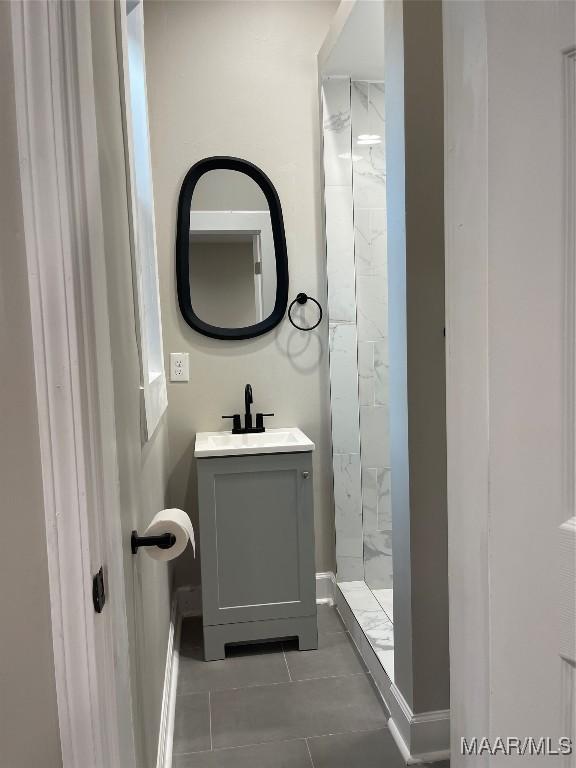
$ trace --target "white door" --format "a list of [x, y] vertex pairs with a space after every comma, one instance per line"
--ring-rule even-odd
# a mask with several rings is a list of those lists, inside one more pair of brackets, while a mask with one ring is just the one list
[[[88, 3], [58, 3], [43, 0], [33, 3], [11, 3], [18, 138], [29, 282], [47, 537], [54, 658], [63, 768], [132, 768], [135, 764], [133, 736], [118, 490], [110, 350], [91, 54], [90, 7]], [[102, 566], [106, 598], [103, 606], [93, 599], [93, 578]]]
[[[502, 753], [462, 757], [460, 738], [550, 737], [553, 749], [561, 736], [574, 736], [573, 665], [574, 639], [561, 640], [561, 615], [567, 627], [574, 619], [574, 592], [566, 577], [575, 548], [565, 543], [565, 589], [560, 591], [561, 525], [574, 514], [574, 399], [575, 193], [574, 53], [576, 44], [576, 6], [572, 0], [477, 2], [448, 1], [443, 3], [445, 72], [447, 380], [452, 744], [452, 766], [507, 763]], [[541, 762], [547, 758], [535, 756], [523, 759]]]

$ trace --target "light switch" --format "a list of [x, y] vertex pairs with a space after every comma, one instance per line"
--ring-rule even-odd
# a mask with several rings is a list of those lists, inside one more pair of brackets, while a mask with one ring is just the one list
[[189, 382], [189, 353], [170, 353], [170, 382]]

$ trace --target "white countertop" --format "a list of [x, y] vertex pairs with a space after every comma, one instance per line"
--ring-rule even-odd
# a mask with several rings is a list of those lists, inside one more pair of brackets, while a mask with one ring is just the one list
[[246, 455], [303, 452], [309, 452], [315, 450], [315, 444], [299, 429], [295, 427], [271, 428], [261, 433], [234, 434], [230, 431], [208, 432], [197, 433], [196, 438], [194, 455], [198, 458], [240, 455]]

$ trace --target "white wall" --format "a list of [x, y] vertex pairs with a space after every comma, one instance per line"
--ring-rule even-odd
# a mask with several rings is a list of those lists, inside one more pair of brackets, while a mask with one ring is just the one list
[[0, 234], [2, 245], [0, 260], [0, 383], [0, 474], [2, 532], [0, 539], [0, 768], [29, 768], [36, 766], [59, 768], [62, 764], [54, 672], [45, 525], [29, 295], [18, 155], [11, 33], [10, 3], [0, 3], [0, 168]]
[[[444, 2], [446, 95], [447, 287], [450, 566], [453, 721], [453, 766], [473, 764], [459, 755], [459, 736], [556, 736], [562, 734], [558, 610], [558, 525], [573, 513], [568, 489], [573, 470], [566, 447], [573, 439], [569, 361], [574, 356], [573, 304], [574, 253], [564, 253], [563, 228], [574, 219], [574, 208], [565, 209], [564, 180], [568, 157], [564, 147], [565, 120], [572, 117], [564, 100], [563, 53], [576, 44], [576, 8], [573, 2]], [[504, 765], [508, 759], [501, 755], [490, 759], [490, 765]]]
[[217, 326], [241, 327], [254, 324], [258, 321], [256, 287], [254, 272], [254, 254], [252, 242], [197, 242], [190, 243], [190, 284], [193, 288], [191, 299], [195, 314], [204, 321]]
[[200, 177], [195, 187], [191, 206], [191, 210], [228, 210], [245, 211], [249, 210], [268, 211], [268, 204], [263, 193], [254, 180], [239, 171], [214, 169]]
[[[252, 383], [256, 410], [275, 412], [274, 425], [298, 425], [314, 440], [316, 556], [316, 570], [334, 569], [334, 516], [331, 473], [326, 321], [314, 333], [302, 334], [284, 320], [275, 331], [251, 341], [227, 342], [202, 337], [185, 324], [176, 305], [174, 250], [178, 193], [186, 171], [198, 160], [214, 154], [238, 156], [259, 165], [276, 186], [283, 209], [289, 260], [291, 298], [301, 291], [308, 292], [326, 306], [326, 281], [322, 233], [316, 56], [336, 7], [336, 2], [179, 2], [167, 1], [145, 3], [146, 56], [165, 351], [190, 352], [190, 384], [169, 384], [170, 502], [186, 509], [197, 524], [195, 467], [192, 457], [195, 432], [227, 428], [220, 415], [243, 411], [243, 385]], [[179, 582], [199, 583], [199, 565], [190, 560], [177, 570]]]

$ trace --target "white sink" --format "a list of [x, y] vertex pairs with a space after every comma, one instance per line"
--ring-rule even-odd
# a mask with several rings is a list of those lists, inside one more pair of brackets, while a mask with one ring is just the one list
[[199, 457], [208, 457], [299, 452], [306, 452], [315, 450], [315, 445], [299, 428], [291, 427], [289, 428], [271, 428], [262, 433], [234, 434], [230, 431], [196, 433], [194, 456]]

